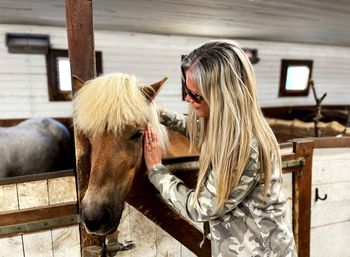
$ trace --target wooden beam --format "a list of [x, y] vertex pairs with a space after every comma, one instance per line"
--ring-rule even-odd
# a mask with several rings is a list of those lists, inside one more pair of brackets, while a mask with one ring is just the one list
[[41, 231], [44, 229], [49, 229], [76, 224], [78, 224], [77, 215], [77, 203], [66, 203], [51, 206], [43, 207], [30, 208], [23, 210], [9, 211], [4, 213], [0, 215], [0, 237], [9, 236], [14, 235], [20, 233], [31, 233], [37, 231]]
[[76, 203], [67, 203], [65, 204], [60, 204], [51, 206], [43, 207], [27, 208], [29, 209], [21, 210], [9, 211], [0, 215], [0, 227], [5, 226], [12, 225], [20, 223], [24, 223], [43, 220], [55, 218], [63, 216], [68, 216], [77, 214], [77, 207]]
[[[84, 81], [85, 81], [95, 78], [96, 73], [93, 25], [92, 0], [65, 0], [66, 11], [69, 56], [71, 68], [71, 76], [75, 75]], [[90, 168], [90, 146], [86, 136], [76, 129], [74, 128], [75, 140], [77, 180], [78, 198], [79, 205], [86, 191], [88, 185]], [[94, 245], [102, 246], [105, 237], [103, 237], [87, 234], [85, 229], [81, 224], [80, 229], [81, 245], [82, 249], [89, 246]], [[73, 96], [79, 89], [77, 85], [72, 85]]]
[[296, 158], [304, 158], [304, 165], [300, 171], [293, 173], [293, 225], [294, 235], [297, 247], [298, 256], [309, 257], [310, 255], [310, 244], [311, 212], [311, 198], [312, 176], [312, 160], [314, 144], [314, 139], [305, 139], [298, 141], [294, 141], [293, 150], [295, 154]]
[[54, 172], [42, 173], [37, 174], [27, 175], [12, 177], [0, 178], [0, 185], [7, 185], [12, 184], [25, 183], [35, 181], [44, 180], [63, 177], [74, 176], [74, 171], [71, 169], [67, 170], [55, 171]]
[[315, 148], [333, 148], [346, 147], [350, 147], [350, 137], [346, 136], [342, 137], [331, 137], [315, 138]]

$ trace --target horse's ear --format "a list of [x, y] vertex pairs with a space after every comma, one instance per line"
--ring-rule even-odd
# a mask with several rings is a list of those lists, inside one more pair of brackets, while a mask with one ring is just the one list
[[142, 92], [150, 102], [154, 100], [160, 90], [160, 89], [164, 83], [168, 78], [166, 77], [165, 76], [162, 80], [151, 85], [142, 87]]
[[73, 75], [72, 79], [72, 83], [74, 87], [75, 88], [79, 89], [84, 85], [84, 81], [77, 76], [75, 75]]

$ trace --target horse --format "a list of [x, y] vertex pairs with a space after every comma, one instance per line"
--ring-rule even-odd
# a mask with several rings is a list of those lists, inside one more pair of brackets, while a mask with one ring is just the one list
[[114, 233], [119, 224], [125, 201], [137, 177], [147, 173], [143, 157], [143, 138], [146, 125], [149, 121], [158, 134], [163, 152], [163, 156], [169, 156], [190, 155], [188, 140], [180, 139], [179, 135], [175, 134], [176, 139], [181, 141], [181, 148], [175, 147], [173, 143], [174, 133], [160, 124], [156, 106], [154, 100], [166, 78], [149, 86], [144, 86], [132, 75], [113, 73], [88, 81], [82, 86], [84, 82], [77, 80], [79, 90], [73, 98], [73, 121], [76, 129], [85, 134], [89, 141], [91, 148], [90, 158], [91, 168], [88, 186], [80, 205], [80, 217], [88, 233], [103, 235]]
[[69, 130], [62, 124], [56, 120], [49, 118], [32, 118], [24, 121], [15, 126], [9, 127], [0, 127], [0, 178], [33, 174], [49, 172], [62, 167], [62, 162], [68, 162], [71, 157], [72, 140]]

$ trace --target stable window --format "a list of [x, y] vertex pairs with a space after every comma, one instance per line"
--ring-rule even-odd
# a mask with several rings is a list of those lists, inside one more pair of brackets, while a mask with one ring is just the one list
[[312, 68], [313, 60], [282, 60], [281, 69], [281, 76], [280, 81], [279, 96], [307, 96], [309, 93], [309, 89], [312, 72]]
[[[47, 69], [48, 79], [48, 83], [49, 101], [70, 101], [72, 98], [72, 90], [71, 75], [70, 64], [68, 54], [68, 50], [54, 49], [49, 49], [48, 53], [46, 56]], [[96, 70], [97, 76], [102, 75], [102, 54], [99, 50], [95, 53], [96, 55]]]

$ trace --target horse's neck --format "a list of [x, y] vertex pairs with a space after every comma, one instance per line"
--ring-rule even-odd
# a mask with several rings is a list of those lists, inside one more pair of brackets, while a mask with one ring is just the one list
[[189, 139], [178, 132], [168, 129], [169, 140], [169, 144], [163, 157], [170, 157], [183, 156], [187, 156], [196, 154], [195, 150], [190, 151], [190, 143]]

